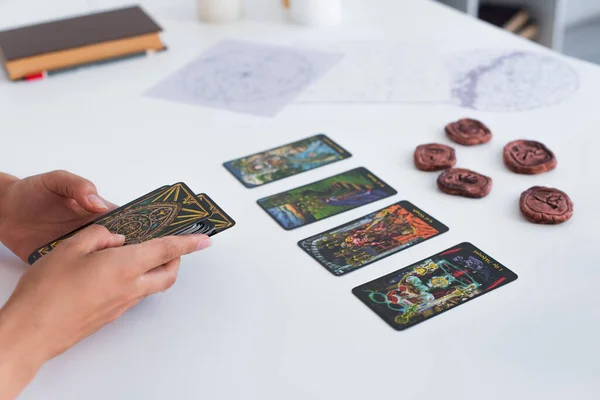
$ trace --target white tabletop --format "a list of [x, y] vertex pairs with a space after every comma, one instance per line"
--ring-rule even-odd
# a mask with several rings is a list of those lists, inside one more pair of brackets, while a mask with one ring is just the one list
[[[120, 204], [162, 185], [180, 181], [209, 194], [238, 221], [238, 226], [216, 237], [212, 249], [185, 258], [177, 285], [167, 293], [145, 300], [125, 316], [46, 365], [21, 397], [25, 399], [389, 399], [593, 399], [599, 391], [600, 313], [597, 297], [600, 268], [597, 261], [600, 171], [595, 161], [600, 142], [600, 68], [555, 54], [578, 73], [581, 85], [576, 94], [558, 105], [515, 113], [475, 111], [444, 104], [293, 104], [271, 119], [144, 98], [141, 93], [218, 41], [228, 38], [287, 44], [313, 40], [392, 40], [449, 51], [477, 48], [528, 50], [544, 54], [548, 51], [427, 0], [347, 0], [344, 25], [321, 30], [290, 25], [283, 21], [275, 1], [254, 0], [247, 20], [226, 27], [197, 24], [192, 0], [175, 2], [149, 1], [147, 9], [166, 28], [163, 37], [170, 50], [157, 56], [65, 74], [35, 83], [12, 83], [0, 77], [0, 170], [22, 176], [58, 169], [67, 169], [93, 180], [104, 196]], [[518, 274], [518, 281], [401, 333], [394, 331], [351, 294], [352, 288], [464, 241], [471, 241]], [[297, 241], [403, 199], [408, 199], [449, 226], [450, 232], [343, 277], [332, 276], [297, 247]], [[290, 232], [283, 231], [256, 203], [257, 199], [359, 166], [367, 167], [398, 190], [399, 195]], [[481, 119], [494, 129], [494, 140], [484, 147], [457, 148], [459, 164], [494, 177], [494, 189], [486, 199], [472, 200], [444, 195], [435, 188], [436, 175], [417, 171], [412, 165], [412, 152], [418, 143], [445, 142], [442, 126], [465, 115]], [[224, 161], [321, 132], [327, 133], [354, 154], [354, 158], [252, 190], [245, 189], [221, 165]], [[576, 205], [573, 220], [557, 227], [528, 224], [519, 214], [518, 199], [522, 191], [538, 183], [567, 191]], [[555, 171], [537, 176], [515, 175], [503, 167], [501, 152], [505, 143], [517, 138], [540, 139], [556, 152], [560, 164]], [[95, 1], [50, 2], [27, 0], [0, 0], [0, 28], [118, 3]], [[0, 303], [7, 298], [26, 267], [6, 249], [0, 247]]]

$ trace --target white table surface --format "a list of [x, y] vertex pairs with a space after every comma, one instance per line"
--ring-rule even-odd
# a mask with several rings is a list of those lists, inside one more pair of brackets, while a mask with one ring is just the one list
[[[600, 68], [565, 58], [581, 77], [581, 89], [561, 105], [520, 113], [484, 113], [446, 105], [369, 105], [293, 104], [271, 119], [143, 98], [141, 93], [221, 39], [234, 38], [285, 44], [326, 37], [330, 40], [363, 39], [398, 40], [413, 44], [430, 43], [445, 49], [496, 48], [546, 50], [426, 0], [347, 0], [344, 25], [322, 30], [285, 24], [276, 5], [264, 0], [254, 0], [247, 21], [225, 26], [208, 26], [195, 22], [193, 2], [148, 1], [147, 8], [164, 27], [169, 51], [159, 56], [65, 74], [41, 82], [14, 84], [0, 77], [0, 170], [22, 176], [63, 168], [92, 179], [105, 197], [121, 204], [164, 184], [182, 180], [198, 191], [207, 192], [237, 220], [237, 227], [216, 237], [213, 248], [184, 259], [178, 283], [167, 293], [147, 299], [119, 320], [47, 364], [23, 394], [22, 399], [365, 399], [381, 398], [426, 399], [596, 399], [600, 388], [600, 330], [598, 240], [600, 173], [595, 160], [600, 143]], [[518, 281], [404, 332], [394, 331], [351, 294], [352, 288], [464, 241], [471, 241], [517, 273]], [[450, 232], [343, 277], [335, 277], [297, 248], [297, 241], [403, 199], [410, 200], [448, 225]], [[257, 199], [359, 166], [366, 166], [399, 191], [396, 196], [290, 232], [284, 231], [254, 203]], [[441, 129], [448, 122], [464, 116], [478, 117], [493, 127], [494, 141], [483, 147], [457, 149], [460, 164], [494, 177], [493, 193], [481, 201], [443, 195], [435, 187], [436, 174], [421, 173], [412, 166], [412, 152], [417, 144], [435, 141], [448, 142]], [[227, 160], [318, 133], [324, 131], [353, 153], [354, 158], [252, 190], [245, 189], [220, 165]], [[537, 183], [560, 188], [572, 196], [576, 212], [571, 221], [558, 227], [528, 224], [518, 212], [519, 193]], [[559, 169], [538, 177], [512, 174], [503, 166], [501, 152], [506, 141], [522, 137], [542, 140], [558, 154]], [[0, 0], [0, 28], [88, 10], [119, 2]], [[0, 247], [0, 303], [6, 300], [27, 266]]]

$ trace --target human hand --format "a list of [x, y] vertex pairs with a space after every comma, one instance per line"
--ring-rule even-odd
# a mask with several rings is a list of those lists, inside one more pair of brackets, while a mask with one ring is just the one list
[[116, 208], [115, 205], [104, 200], [99, 196], [93, 183], [83, 178], [65, 171], [54, 171], [47, 173], [29, 177], [21, 180], [13, 178], [2, 186], [0, 193], [0, 240], [19, 257], [25, 262], [32, 252], [41, 246], [83, 225]]
[[180, 263], [180, 256], [204, 249], [210, 245], [210, 239], [204, 235], [174, 236], [151, 240], [145, 243], [123, 246], [125, 238], [111, 233], [102, 226], [92, 225], [64, 242], [56, 249], [38, 261], [23, 275], [11, 297], [0, 312], [0, 400], [11, 390], [15, 397], [35, 375], [42, 364], [65, 351], [106, 324], [118, 318], [127, 310], [149, 295], [166, 290], [175, 283]]

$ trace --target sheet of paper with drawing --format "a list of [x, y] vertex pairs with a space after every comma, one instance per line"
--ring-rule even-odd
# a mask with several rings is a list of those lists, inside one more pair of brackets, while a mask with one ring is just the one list
[[501, 112], [516, 112], [541, 108], [561, 103], [571, 97], [579, 89], [579, 78], [576, 72], [566, 63], [556, 57], [552, 56], [515, 50], [493, 51], [479, 49], [444, 56], [444, 62], [452, 79], [451, 95], [453, 104], [463, 107], [484, 111]]
[[263, 116], [274, 116], [343, 58], [342, 54], [307, 50], [239, 41], [225, 41], [219, 43], [186, 66], [149, 90], [146, 95], [151, 97]]
[[569, 65], [556, 56], [511, 49], [502, 50], [476, 49], [467, 51], [447, 53], [433, 45], [428, 47], [416, 47], [406, 43], [396, 42], [347, 41], [341, 42], [306, 44], [312, 48], [343, 53], [345, 57], [333, 70], [298, 99], [302, 103], [415, 103], [454, 104], [461, 107], [483, 111], [512, 112], [536, 109], [550, 106], [568, 100], [579, 88], [579, 76]]
[[342, 61], [328, 74], [298, 99], [301, 103], [403, 103], [408, 102], [431, 103], [445, 103], [450, 101], [450, 79], [436, 52], [431, 49], [417, 47], [400, 42], [362, 41], [343, 41], [337, 42], [302, 43], [303, 47], [318, 49], [322, 51], [338, 52], [345, 55]]

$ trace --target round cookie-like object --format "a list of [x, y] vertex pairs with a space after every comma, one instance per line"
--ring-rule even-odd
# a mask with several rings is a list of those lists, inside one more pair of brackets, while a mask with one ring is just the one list
[[445, 129], [447, 136], [453, 141], [462, 145], [469, 146], [483, 144], [489, 142], [492, 138], [492, 133], [486, 125], [477, 120], [465, 118], [447, 125]]
[[522, 213], [529, 221], [538, 224], [559, 224], [565, 222], [571, 218], [573, 214], [574, 207], [573, 203], [568, 195], [562, 191], [557, 189], [539, 186], [534, 186], [521, 194], [519, 205]]
[[504, 148], [503, 154], [504, 162], [509, 169], [515, 173], [532, 175], [546, 172], [555, 169], [557, 165], [557, 161], [554, 153], [543, 144], [539, 142], [530, 140], [517, 140], [507, 144]]
[[455, 150], [451, 147], [442, 144], [432, 143], [430, 144], [419, 145], [416, 149], [414, 155], [414, 161], [415, 165], [419, 170], [426, 171], [438, 171], [453, 167], [456, 163], [456, 159]]
[[492, 185], [492, 178], [483, 175], [467, 169], [452, 168], [443, 172], [437, 179], [437, 184], [441, 191], [448, 194], [472, 198], [482, 198], [486, 196], [490, 193]]

